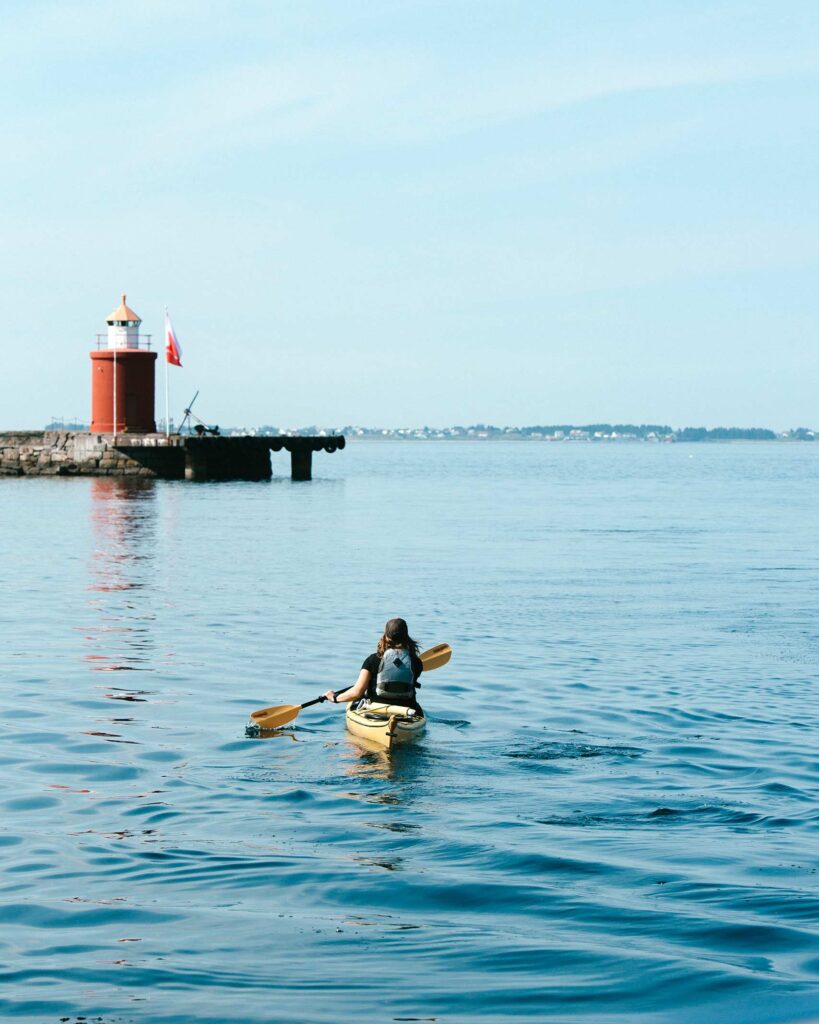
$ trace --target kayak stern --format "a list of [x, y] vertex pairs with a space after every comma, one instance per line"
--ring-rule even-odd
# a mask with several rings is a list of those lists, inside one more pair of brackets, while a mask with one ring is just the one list
[[399, 706], [370, 702], [358, 707], [348, 706], [345, 717], [347, 729], [353, 735], [373, 741], [390, 750], [394, 743], [409, 740], [423, 732], [426, 724], [426, 719], [422, 711]]

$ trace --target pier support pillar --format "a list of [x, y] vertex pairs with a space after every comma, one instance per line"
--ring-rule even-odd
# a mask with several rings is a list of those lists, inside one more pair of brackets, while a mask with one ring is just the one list
[[295, 481], [309, 481], [312, 477], [312, 449], [306, 445], [299, 445], [293, 447], [291, 451], [291, 479]]

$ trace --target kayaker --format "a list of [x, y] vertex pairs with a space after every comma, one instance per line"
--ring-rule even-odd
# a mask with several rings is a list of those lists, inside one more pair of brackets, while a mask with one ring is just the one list
[[376, 651], [365, 659], [356, 683], [336, 697], [331, 689], [324, 694], [329, 702], [344, 703], [366, 699], [372, 702], [420, 709], [416, 697], [416, 683], [424, 668], [418, 654], [418, 643], [410, 637], [406, 621], [401, 618], [392, 618], [386, 624], [382, 635], [378, 642]]

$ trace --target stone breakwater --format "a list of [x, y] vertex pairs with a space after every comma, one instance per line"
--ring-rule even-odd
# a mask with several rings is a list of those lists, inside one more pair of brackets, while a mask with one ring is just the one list
[[118, 435], [60, 431], [31, 432], [20, 431], [0, 433], [0, 476], [106, 476], [201, 480], [263, 480], [272, 477], [271, 452], [286, 450], [291, 454], [291, 475], [294, 480], [310, 480], [312, 473], [312, 453], [318, 451], [334, 452], [345, 447], [345, 436], [313, 437], [188, 436], [156, 434]]
[[[16, 432], [0, 434], [0, 476], [66, 476], [75, 475], [98, 476], [136, 476], [153, 477], [166, 475], [162, 470], [172, 469], [179, 456], [172, 450], [174, 442], [163, 435], [142, 435], [125, 441], [125, 435], [120, 435], [115, 446], [113, 436], [59, 431], [49, 432]], [[137, 443], [140, 449], [140, 459], [135, 458], [129, 453]], [[182, 473], [173, 475], [184, 476], [184, 457], [182, 454]], [[162, 452], [152, 461], [150, 454]]]

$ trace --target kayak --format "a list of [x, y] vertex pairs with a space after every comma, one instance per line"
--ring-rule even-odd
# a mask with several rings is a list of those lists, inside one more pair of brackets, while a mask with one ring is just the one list
[[371, 702], [367, 702], [359, 707], [348, 706], [345, 717], [347, 729], [355, 736], [372, 740], [389, 750], [395, 742], [402, 742], [418, 735], [424, 731], [426, 720], [423, 711], [400, 706]]

